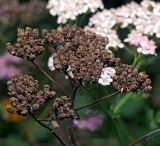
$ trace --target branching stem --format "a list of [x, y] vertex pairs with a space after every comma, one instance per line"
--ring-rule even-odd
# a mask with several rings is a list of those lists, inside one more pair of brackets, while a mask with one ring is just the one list
[[75, 109], [76, 111], [86, 108], [90, 107], [90, 106], [102, 101], [116, 95], [120, 93], [120, 91], [117, 91], [117, 92], [110, 94], [101, 98], [89, 103], [90, 104], [85, 105]]
[[37, 116], [36, 118], [34, 114], [31, 114], [32, 118], [39, 124], [50, 131], [51, 132], [53, 133], [63, 146], [66, 146], [59, 136], [49, 127], [44, 124], [44, 123], [37, 119]]
[[127, 146], [133, 146], [139, 143], [145, 139], [153, 135], [160, 133], [160, 128], [159, 128], [157, 129], [156, 129], [152, 131], [147, 133], [134, 141]]
[[33, 61], [32, 64], [40, 71], [51, 81], [52, 81], [61, 92], [69, 97], [67, 93], [66, 94], [66, 90], [65, 92], [58, 83], [46, 72], [37, 64]]

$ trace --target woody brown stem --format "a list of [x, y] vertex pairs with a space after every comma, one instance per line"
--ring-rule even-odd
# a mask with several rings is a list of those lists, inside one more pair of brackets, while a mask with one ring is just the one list
[[37, 119], [37, 117], [33, 114], [31, 114], [32, 118], [39, 124], [43, 127], [47, 129], [56, 136], [56, 137], [62, 145], [62, 146], [66, 146], [66, 145], [60, 137], [49, 127], [44, 124], [44, 123]]
[[65, 92], [58, 83], [46, 72], [37, 64], [33, 61], [32, 60], [32, 64], [40, 71], [51, 81], [54, 83], [52, 84], [55, 84], [58, 89], [64, 94], [69, 97], [67, 93], [66, 94], [66, 90]]
[[116, 95], [120, 93], [119, 91], [116, 92], [111, 94], [103, 97], [92, 102], [91, 102], [88, 104], [75, 109], [77, 111], [82, 109], [87, 108], [97, 103], [109, 98]]
[[71, 92], [71, 95], [72, 99], [75, 99], [76, 93], [79, 88], [81, 84], [79, 83], [76, 85], [75, 86]]
[[160, 133], [160, 128], [159, 128], [157, 129], [156, 129], [152, 131], [147, 133], [134, 141], [127, 146], [133, 146], [139, 143], [145, 139], [156, 134]]

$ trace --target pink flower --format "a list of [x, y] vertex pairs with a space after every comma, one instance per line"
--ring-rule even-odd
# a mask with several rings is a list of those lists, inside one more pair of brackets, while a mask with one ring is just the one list
[[155, 51], [157, 47], [156, 46], [155, 42], [151, 40], [150, 40], [145, 36], [144, 36], [140, 34], [133, 33], [129, 34], [128, 38], [123, 41], [130, 43], [129, 44], [136, 46], [134, 47], [138, 47], [137, 48], [138, 53], [143, 53], [141, 54], [147, 55], [151, 54], [152, 55], [156, 55], [156, 52]]
[[73, 122], [75, 126], [82, 130], [87, 130], [92, 131], [92, 132], [97, 130], [102, 124], [104, 120], [104, 119], [103, 115], [96, 115], [94, 116], [84, 120], [74, 120]]
[[0, 79], [8, 79], [14, 75], [19, 74], [21, 71], [19, 69], [12, 65], [10, 64], [16, 63], [14, 64], [18, 64], [22, 61], [20, 59], [16, 57], [11, 55], [8, 53], [5, 54], [1, 56], [0, 57]]

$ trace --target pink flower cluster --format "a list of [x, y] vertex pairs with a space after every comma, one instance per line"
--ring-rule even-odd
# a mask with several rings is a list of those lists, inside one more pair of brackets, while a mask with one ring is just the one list
[[75, 120], [73, 121], [75, 126], [82, 130], [87, 130], [92, 131], [92, 132], [97, 130], [102, 124], [104, 119], [104, 116], [102, 115], [96, 115], [94, 116], [84, 120]]
[[1, 56], [0, 57], [0, 79], [8, 79], [14, 75], [19, 74], [21, 71], [19, 69], [12, 65], [13, 64], [18, 64], [22, 61], [20, 59], [16, 57], [11, 55], [8, 53], [5, 54]]
[[129, 34], [128, 38], [123, 41], [130, 43], [129, 44], [136, 46], [134, 47], [137, 47], [137, 51], [140, 53], [144, 54], [145, 55], [150, 55], [148, 54], [155, 55], [156, 55], [155, 49], [156, 51], [156, 46], [154, 41], [148, 39], [148, 37], [144, 36], [143, 36], [140, 34], [130, 33], [132, 34]]
[[[155, 43], [147, 38], [147, 35], [154, 36], [155, 36], [160, 39], [160, 2], [155, 2], [151, 0], [144, 0], [139, 4], [135, 2], [132, 2], [117, 8], [107, 9], [105, 9], [101, 12], [99, 12], [94, 15], [90, 18], [89, 24], [86, 28], [100, 35], [108, 38], [109, 39], [109, 43], [106, 47], [107, 49], [111, 47], [116, 48], [123, 48], [125, 44], [124, 44], [122, 40], [120, 40], [118, 35], [117, 32], [117, 26], [120, 28], [126, 28], [129, 26], [133, 26], [132, 31], [134, 30], [136, 33], [142, 35], [136, 39], [138, 40], [142, 39], [139, 43], [137, 51], [144, 54], [155, 54], [155, 51], [156, 47]], [[132, 42], [135, 36], [127, 40], [133, 39], [132, 40]]]

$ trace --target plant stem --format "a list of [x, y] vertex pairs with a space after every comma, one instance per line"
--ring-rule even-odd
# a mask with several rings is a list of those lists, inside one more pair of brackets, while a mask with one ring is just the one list
[[147, 133], [134, 141], [127, 146], [133, 146], [139, 143], [145, 139], [153, 135], [160, 133], [160, 128], [159, 128], [157, 129], [156, 129], [152, 131]]
[[120, 117], [116, 120], [118, 120], [119, 124], [121, 127], [121, 128], [124, 132], [124, 133], [128, 139], [128, 140], [132, 140], [132, 137], [128, 130], [128, 129]]
[[89, 103], [89, 104], [83, 106], [75, 109], [77, 111], [91, 106], [92, 105], [93, 105], [104, 100], [116, 95], [120, 93], [118, 90], [117, 92], [110, 94], [101, 98]]
[[79, 82], [76, 86], [75, 84], [75, 86], [71, 92], [71, 95], [72, 99], [75, 99], [76, 93], [79, 88], [81, 85]]
[[[121, 137], [121, 133], [120, 132], [119, 127], [118, 127], [116, 122], [115, 119], [114, 120], [110, 114], [100, 102], [97, 102], [97, 104], [101, 107], [105, 114], [107, 114], [111, 121], [111, 123], [112, 123], [117, 135], [117, 138], [118, 136], [120, 146], [123, 146], [123, 141]], [[92, 98], [95, 100], [97, 100], [94, 96], [92, 93]], [[90, 92], [84, 85], [83, 87], [90, 93]]]
[[30, 145], [33, 146], [39, 146], [34, 136], [33, 132], [31, 132], [27, 123], [25, 124], [26, 126], [24, 129], [28, 140]]
[[47, 129], [54, 134], [59, 141], [63, 146], [66, 146], [59, 136], [49, 127], [47, 126], [42, 122], [36, 118], [34, 114], [31, 114], [32, 118], [39, 124], [45, 128]]
[[141, 56], [141, 54], [136, 54], [134, 58], [133, 64], [132, 65], [136, 67], [139, 60], [140, 60]]
[[50, 75], [46, 72], [37, 64], [33, 61], [32, 64], [40, 71], [51, 81], [52, 81], [61, 92], [69, 97], [68, 95], [61, 87]]
[[117, 116], [118, 112], [119, 113], [121, 107], [129, 100], [130, 96], [130, 94], [126, 94], [128, 95], [124, 95], [122, 98], [122, 99], [119, 100], [113, 109], [113, 115], [114, 117]]
[[111, 118], [112, 120], [112, 122], [115, 128], [119, 142], [120, 146], [124, 146], [124, 144], [122, 138], [121, 132], [119, 128], [119, 126], [115, 120], [116, 119]]

